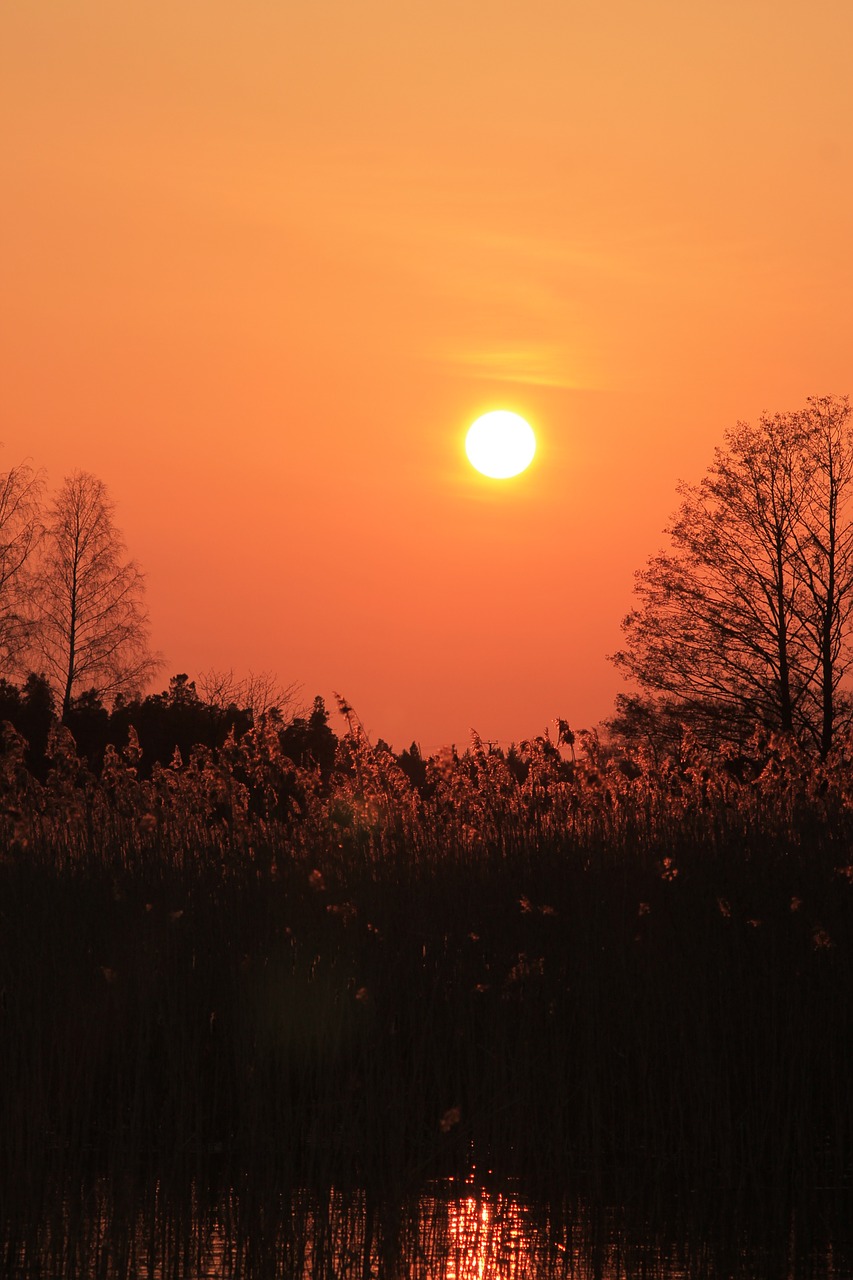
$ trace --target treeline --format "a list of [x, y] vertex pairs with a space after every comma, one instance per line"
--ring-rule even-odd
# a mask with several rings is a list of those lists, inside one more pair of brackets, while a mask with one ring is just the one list
[[[210, 673], [201, 681], [202, 688], [184, 672], [173, 676], [161, 692], [130, 698], [119, 693], [109, 707], [93, 688], [72, 701], [62, 716], [49, 680], [32, 672], [21, 684], [0, 678], [0, 726], [7, 724], [21, 740], [25, 766], [33, 778], [44, 782], [52, 766], [52, 732], [62, 724], [73, 738], [76, 754], [92, 775], [101, 776], [108, 748], [123, 756], [132, 737], [136, 771], [141, 779], [150, 779], [155, 766], [180, 768], [200, 755], [216, 754], [261, 728], [276, 739], [278, 755], [300, 769], [314, 773], [326, 788], [335, 769], [347, 771], [346, 753], [340, 750], [342, 740], [330, 725], [330, 714], [322, 697], [316, 695], [310, 708], [292, 709], [293, 689], [275, 689], [268, 678], [236, 682], [229, 675]], [[431, 793], [435, 785], [417, 742], [398, 753], [380, 737], [375, 750], [396, 767], [423, 796]], [[522, 748], [512, 745], [507, 752], [493, 748], [519, 782], [525, 778], [528, 768]], [[0, 736], [0, 757], [10, 752], [10, 735]], [[555, 760], [561, 762], [557, 745], [550, 746]]]
[[[72, 735], [80, 758], [96, 776], [101, 772], [108, 745], [120, 753], [126, 749], [132, 730], [139, 750], [139, 776], [149, 778], [154, 766], [188, 762], [199, 749], [213, 751], [222, 748], [231, 736], [237, 740], [254, 728], [259, 719], [267, 720], [280, 742], [282, 752], [300, 767], [317, 769], [326, 780], [334, 765], [339, 740], [329, 725], [329, 714], [321, 697], [315, 697], [311, 710], [292, 715], [274, 705], [260, 715], [237, 694], [236, 698], [202, 696], [194, 682], [184, 672], [171, 678], [166, 689], [143, 697], [128, 698], [119, 694], [109, 707], [93, 689], [70, 702], [61, 721]], [[60, 723], [59, 707], [48, 679], [31, 673], [21, 685], [0, 678], [0, 724], [7, 721], [26, 742], [26, 765], [34, 777], [44, 779], [50, 767], [50, 731]]]

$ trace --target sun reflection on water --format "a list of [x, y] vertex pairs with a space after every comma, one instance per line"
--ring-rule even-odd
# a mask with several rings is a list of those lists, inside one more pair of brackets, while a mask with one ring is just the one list
[[852, 1274], [845, 1261], [838, 1267], [830, 1241], [798, 1240], [795, 1233], [752, 1241], [740, 1229], [698, 1234], [685, 1222], [677, 1232], [659, 1232], [645, 1217], [626, 1219], [622, 1210], [575, 1201], [537, 1204], [512, 1190], [485, 1190], [473, 1181], [434, 1183], [426, 1194], [398, 1203], [376, 1201], [363, 1190], [298, 1191], [260, 1202], [226, 1189], [212, 1199], [171, 1197], [159, 1183], [135, 1204], [115, 1199], [108, 1184], [92, 1189], [86, 1204], [68, 1202], [59, 1219], [42, 1221], [16, 1235], [4, 1258], [15, 1275], [102, 1275], [113, 1280], [163, 1280], [175, 1276], [204, 1280], [255, 1280], [272, 1276], [286, 1280], [635, 1280], [719, 1280], [719, 1276], [770, 1280], [829, 1280]]
[[527, 1248], [525, 1227], [519, 1205], [513, 1200], [500, 1195], [487, 1199], [469, 1194], [466, 1198], [447, 1204], [449, 1253], [443, 1273], [447, 1280], [492, 1280], [492, 1276], [506, 1280], [516, 1280], [531, 1273], [532, 1259]]

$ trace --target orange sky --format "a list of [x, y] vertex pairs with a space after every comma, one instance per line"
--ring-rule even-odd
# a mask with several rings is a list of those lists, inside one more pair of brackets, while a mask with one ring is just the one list
[[[128, 546], [146, 572], [154, 641], [173, 672], [272, 670], [313, 694], [345, 693], [372, 733], [400, 746], [466, 742], [470, 728], [503, 742], [539, 733], [558, 714], [580, 728], [608, 715], [621, 680], [604, 656], [618, 646], [634, 572], [659, 545], [680, 478], [699, 479], [725, 429], [740, 418], [799, 408], [808, 395], [853, 393], [850, 338], [853, 291], [853, 5], [847, 0], [584, 0], [242, 0], [5, 0], [0, 11], [0, 96], [3, 196], [0, 206], [0, 426], [4, 468], [29, 455], [56, 484], [72, 468], [90, 469], [108, 484]], [[477, 478], [463, 457], [464, 430], [481, 411], [499, 406], [523, 413], [538, 431], [539, 456], [525, 477], [502, 483]]]

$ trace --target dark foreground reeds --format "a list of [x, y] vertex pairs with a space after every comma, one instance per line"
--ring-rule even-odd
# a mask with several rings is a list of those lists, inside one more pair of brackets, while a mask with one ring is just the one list
[[[554, 1273], [571, 1274], [562, 1236], [580, 1204], [637, 1213], [644, 1223], [706, 1218], [721, 1203], [734, 1240], [746, 1221], [770, 1222], [787, 1258], [795, 1223], [809, 1258], [832, 1240], [837, 1259], [850, 1209], [853, 1116], [853, 773], [845, 757], [815, 765], [782, 743], [758, 743], [750, 760], [709, 761], [690, 751], [665, 764], [603, 757], [591, 740], [581, 762], [567, 764], [548, 742], [527, 743], [513, 765], [482, 747], [432, 762], [421, 792], [353, 730], [331, 784], [281, 758], [273, 735], [257, 734], [140, 782], [133, 757], [109, 756], [100, 781], [84, 771], [62, 731], [55, 736], [53, 773], [43, 787], [27, 776], [18, 744], [7, 739], [0, 900], [0, 1207], [7, 1273], [78, 1274], [141, 1275], [156, 1257], [175, 1275], [201, 1274], [205, 1247], [230, 1260], [222, 1275], [327, 1274], [304, 1253], [318, 1247], [335, 1274], [366, 1274], [401, 1248], [407, 1207], [447, 1181], [542, 1205]], [[356, 1216], [349, 1270], [320, 1246], [332, 1202]]]

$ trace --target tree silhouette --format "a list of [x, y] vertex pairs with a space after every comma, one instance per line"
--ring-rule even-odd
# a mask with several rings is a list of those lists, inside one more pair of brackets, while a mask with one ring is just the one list
[[308, 717], [296, 716], [278, 733], [282, 752], [296, 763], [305, 768], [318, 767], [324, 780], [328, 780], [334, 768], [338, 743], [337, 737], [329, 725], [329, 715], [323, 698], [319, 695], [314, 698], [312, 710]]
[[[64, 718], [65, 725], [70, 730], [76, 744], [77, 752], [81, 759], [85, 758], [90, 768], [94, 771], [99, 772], [103, 762], [106, 747], [111, 738], [110, 731], [110, 714], [94, 689], [85, 690], [71, 701]], [[125, 746], [126, 736], [120, 745]]]
[[42, 668], [58, 692], [63, 719], [67, 717], [74, 696], [80, 689], [91, 690], [100, 698], [140, 690], [162, 663], [148, 648], [148, 618], [143, 606], [144, 579], [135, 561], [124, 559], [125, 549], [113, 519], [114, 507], [102, 482], [89, 473], [79, 471], [66, 478], [48, 514], [42, 554], [34, 585], [34, 664]]
[[195, 747], [221, 748], [232, 729], [239, 738], [252, 726], [252, 714], [233, 703], [224, 708], [200, 697], [194, 681], [184, 672], [170, 678], [168, 689], [136, 700], [117, 699], [110, 721], [110, 740], [119, 745], [125, 744], [130, 726], [136, 731], [143, 755], [144, 771], [148, 772], [153, 763], [168, 764], [177, 750], [186, 763]]
[[0, 474], [0, 672], [6, 676], [20, 669], [22, 654], [26, 649], [30, 626], [28, 604], [32, 582], [31, 570], [33, 557], [41, 532], [40, 506], [43, 481], [41, 475], [25, 463]]
[[236, 678], [232, 668], [226, 671], [213, 668], [200, 674], [197, 682], [200, 695], [205, 702], [223, 712], [237, 707], [250, 713], [254, 724], [259, 724], [263, 717], [274, 713], [284, 720], [293, 714], [299, 687], [297, 681], [283, 686], [273, 672], [250, 672], [244, 678]]
[[799, 520], [794, 524], [795, 568], [799, 588], [796, 599], [798, 617], [804, 631], [807, 650], [814, 664], [814, 675], [807, 683], [805, 720], [824, 757], [831, 748], [839, 719], [850, 723], [849, 699], [840, 690], [850, 661], [847, 639], [853, 604], [853, 526], [849, 506], [853, 488], [853, 437], [848, 399], [810, 399], [808, 410], [799, 419], [802, 447]]
[[853, 448], [847, 399], [811, 398], [802, 412], [761, 418], [756, 426], [741, 423], [729, 432], [700, 485], [679, 484], [682, 505], [667, 531], [672, 546], [652, 558], [636, 576], [637, 606], [622, 622], [626, 646], [611, 659], [640, 685], [642, 692], [617, 699], [619, 714], [610, 726], [623, 734], [655, 726], [666, 737], [677, 723], [688, 725], [706, 741], [741, 740], [759, 726], [793, 733], [826, 756], [840, 724], [850, 721], [850, 707], [840, 688], [850, 660], [846, 637], [853, 604], [853, 534], [849, 506], [853, 476]]
[[0, 724], [8, 721], [27, 742], [27, 767], [34, 776], [44, 778], [46, 771], [45, 753], [50, 727], [55, 722], [53, 697], [49, 684], [45, 679], [30, 673], [22, 687], [0, 677]]

